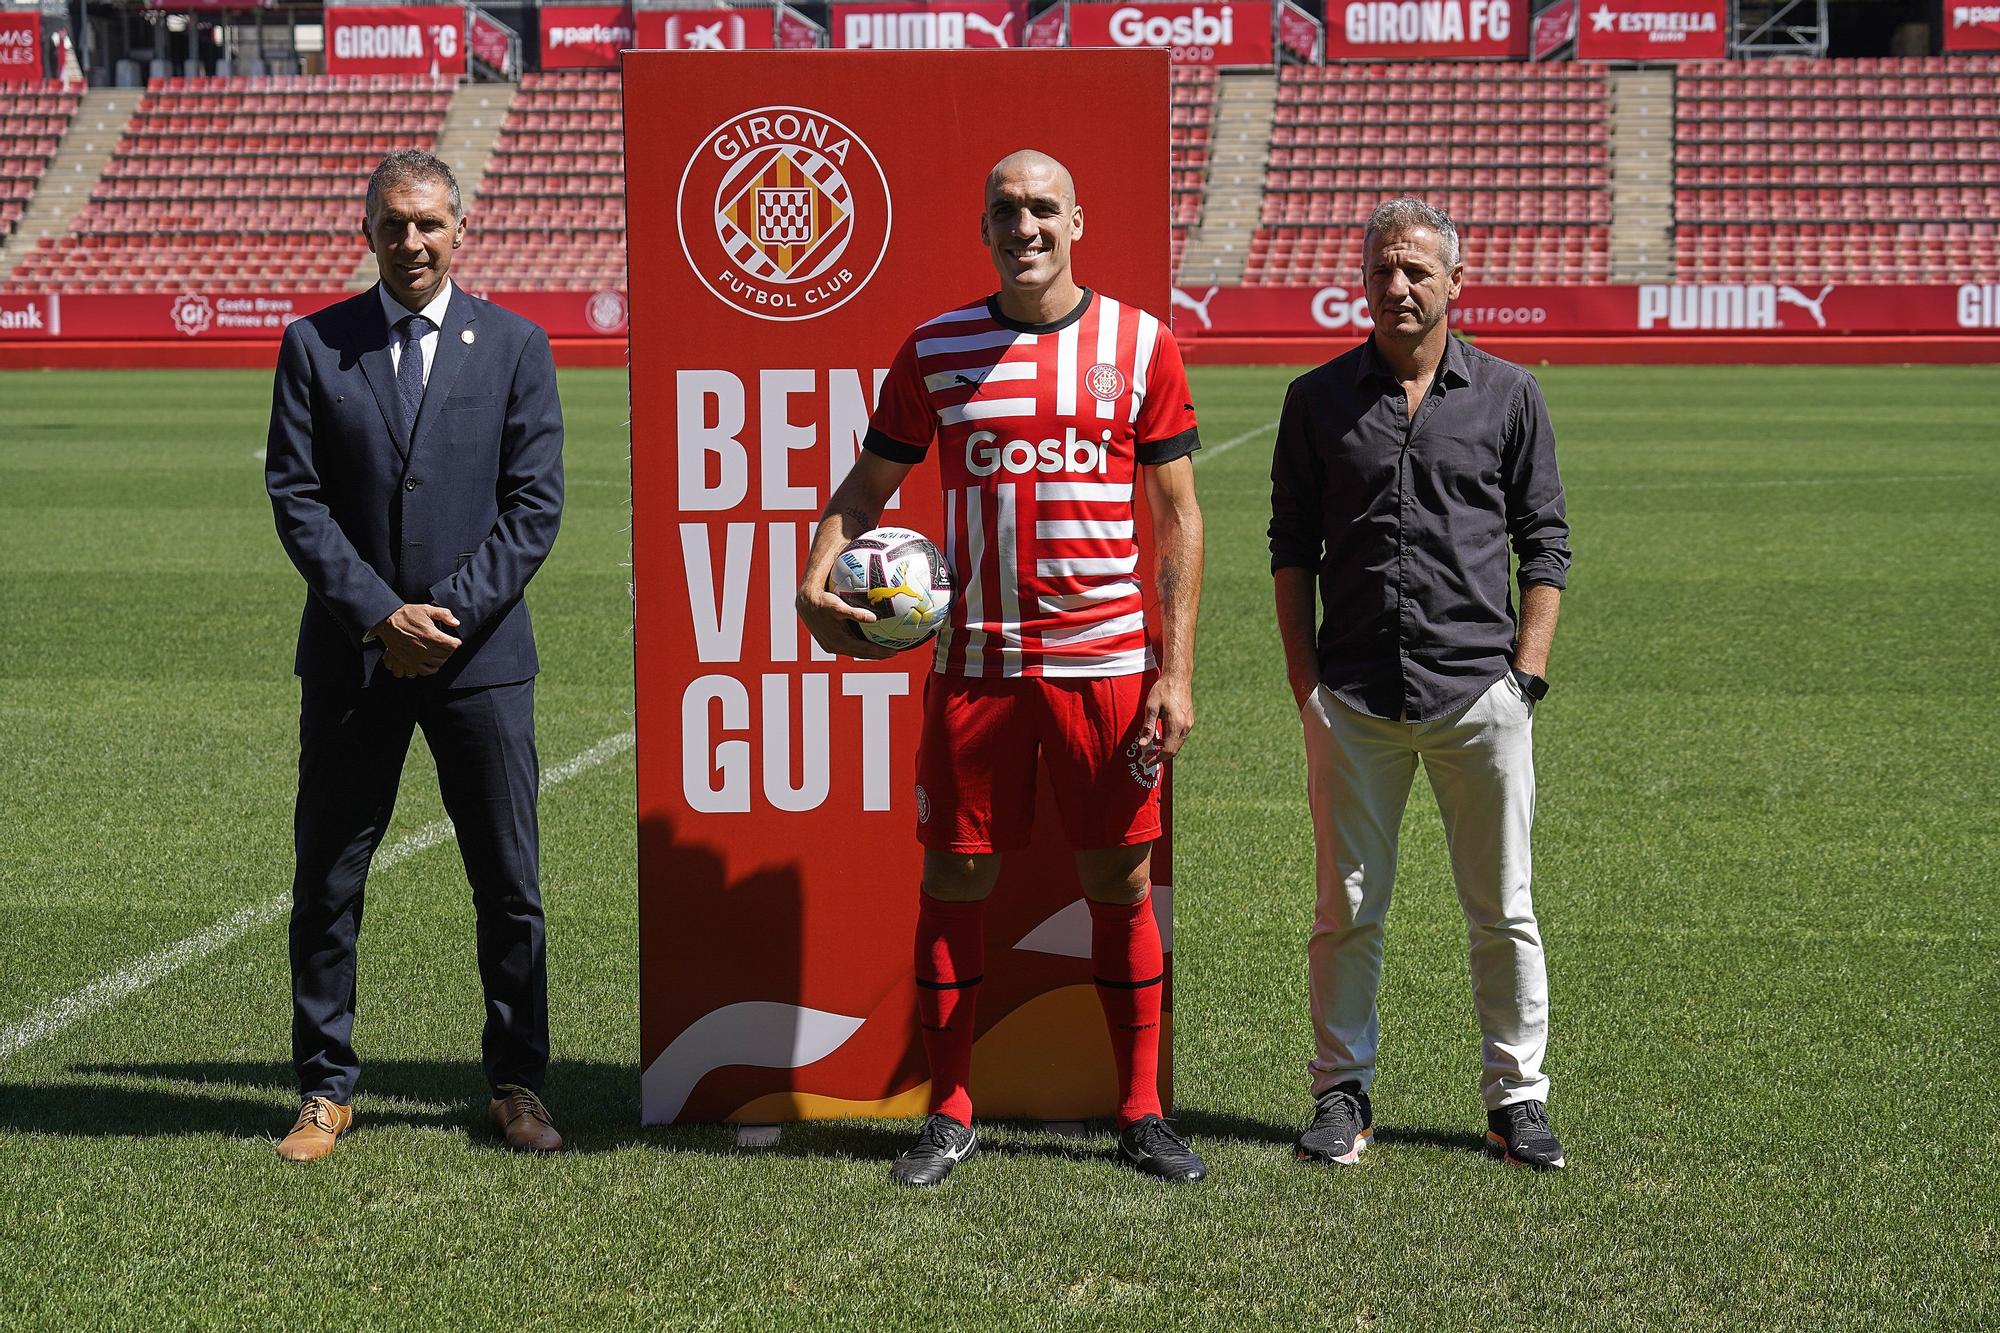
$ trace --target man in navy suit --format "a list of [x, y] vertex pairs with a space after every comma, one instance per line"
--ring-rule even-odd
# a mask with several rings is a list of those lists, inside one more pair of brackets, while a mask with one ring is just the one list
[[538, 326], [456, 289], [447, 274], [467, 229], [457, 183], [445, 163], [425, 151], [398, 151], [383, 159], [369, 180], [363, 229], [379, 266], [377, 287], [291, 324], [281, 344], [267, 452], [267, 483], [282, 544], [308, 585], [294, 668], [301, 681], [301, 744], [290, 955], [293, 984], [293, 1055], [303, 1107], [278, 1153], [298, 1162], [326, 1156], [352, 1122], [356, 948], [367, 868], [390, 820], [412, 731], [423, 728], [472, 888], [485, 1011], [483, 1065], [492, 1093], [488, 1114], [510, 1147], [541, 1152], [562, 1147], [539, 1093], [548, 1057], [544, 918], [540, 898], [533, 680], [539, 668], [524, 590], [556, 539], [563, 497], [562, 418], [549, 339]]

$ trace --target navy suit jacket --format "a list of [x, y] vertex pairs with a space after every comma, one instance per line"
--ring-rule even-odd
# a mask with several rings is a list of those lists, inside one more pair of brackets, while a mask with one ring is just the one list
[[523, 589], [552, 549], [563, 501], [562, 419], [549, 338], [536, 324], [453, 287], [414, 431], [405, 432], [390, 351], [392, 337], [375, 288], [294, 322], [284, 334], [276, 376], [265, 471], [281, 542], [308, 585], [294, 665], [300, 677], [366, 684], [375, 678], [382, 646], [364, 635], [403, 603], [441, 604], [457, 615], [460, 646], [431, 679], [438, 686], [468, 688], [523, 681], [537, 674], [538, 660]]

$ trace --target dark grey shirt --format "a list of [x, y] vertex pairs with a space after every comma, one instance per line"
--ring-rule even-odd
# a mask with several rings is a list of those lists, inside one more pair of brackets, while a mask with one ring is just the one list
[[1526, 371], [1454, 339], [1413, 422], [1404, 391], [1371, 340], [1293, 381], [1281, 417], [1272, 466], [1271, 567], [1317, 570], [1323, 616], [1316, 640], [1321, 681], [1343, 702], [1374, 717], [1427, 721], [1446, 715], [1474, 699], [1508, 670], [1517, 634], [1509, 578], [1509, 542], [1519, 562], [1518, 582], [1564, 587], [1571, 558], [1564, 493], [1556, 466], [1553, 431], [1536, 381]]

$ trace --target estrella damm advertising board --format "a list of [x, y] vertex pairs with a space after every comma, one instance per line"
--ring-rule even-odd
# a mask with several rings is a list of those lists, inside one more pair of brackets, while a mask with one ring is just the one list
[[[643, 1116], [650, 1123], [923, 1114], [929, 1087], [915, 1022], [913, 943], [920, 869], [915, 763], [929, 648], [876, 663], [832, 656], [805, 635], [792, 605], [821, 508], [852, 462], [897, 347], [917, 324], [997, 287], [978, 229], [988, 168], [1015, 149], [1039, 147], [1071, 167], [1086, 221], [1074, 258], [1081, 284], [1165, 316], [1169, 306], [1169, 63], [1166, 51], [632, 52], [624, 55], [631, 362]], [[1109, 1114], [1116, 1103], [1111, 1053], [1091, 981], [1089, 919], [1046, 780], [1030, 849], [1009, 855], [989, 908], [972, 1089], [983, 1114], [1069, 1119]], [[943, 510], [936, 460], [918, 465], [881, 521], [939, 537]], [[1155, 902], [1167, 926], [1172, 851], [1165, 836], [1154, 851]], [[921, 115], [896, 90], [923, 90]]]

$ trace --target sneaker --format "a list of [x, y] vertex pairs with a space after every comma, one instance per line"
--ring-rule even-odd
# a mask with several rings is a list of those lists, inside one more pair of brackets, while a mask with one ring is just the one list
[[1530, 1100], [1511, 1104], [1488, 1112], [1487, 1150], [1509, 1163], [1541, 1170], [1559, 1169], [1564, 1166], [1563, 1148], [1550, 1127], [1543, 1102]]
[[1369, 1097], [1358, 1082], [1347, 1082], [1335, 1086], [1317, 1097], [1313, 1120], [1296, 1141], [1295, 1156], [1300, 1161], [1353, 1165], [1372, 1139], [1372, 1109]]
[[890, 1170], [890, 1179], [900, 1185], [916, 1187], [934, 1186], [943, 1182], [957, 1164], [975, 1154], [977, 1145], [975, 1131], [948, 1116], [934, 1113], [924, 1121], [915, 1144], [896, 1158]]
[[1186, 1139], [1174, 1131], [1168, 1123], [1157, 1115], [1147, 1114], [1119, 1133], [1119, 1152], [1122, 1160], [1140, 1172], [1167, 1181], [1179, 1183], [1198, 1181], [1206, 1177], [1205, 1164]]

